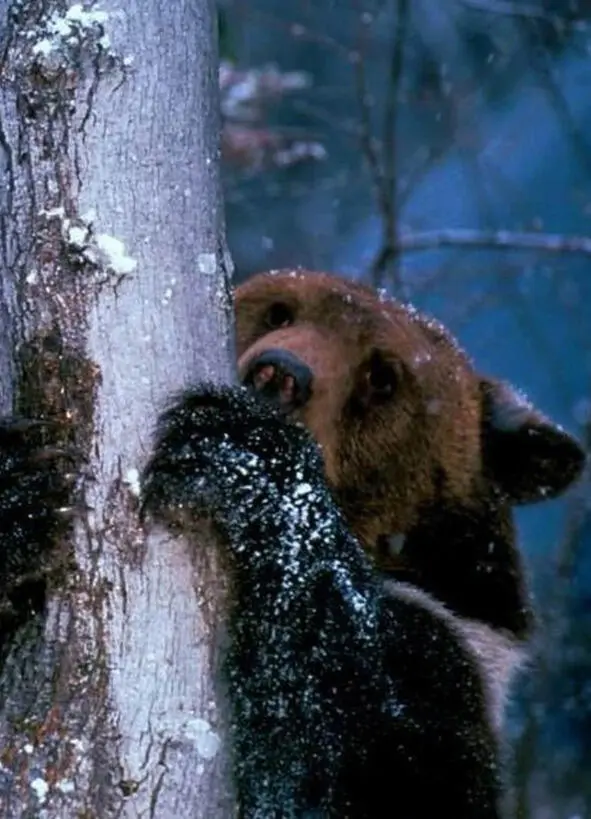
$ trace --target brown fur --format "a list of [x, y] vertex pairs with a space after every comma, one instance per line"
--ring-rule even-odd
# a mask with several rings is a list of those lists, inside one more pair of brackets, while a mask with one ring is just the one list
[[[252, 357], [270, 347], [286, 348], [307, 363], [314, 373], [314, 388], [311, 400], [299, 414], [323, 448], [328, 478], [348, 506], [350, 524], [367, 545], [373, 547], [379, 534], [405, 531], [415, 523], [418, 509], [441, 492], [451, 495], [468, 495], [473, 474], [480, 472], [479, 391], [470, 363], [441, 326], [427, 322], [396, 302], [382, 302], [370, 289], [321, 274], [311, 276], [287, 274], [253, 279], [237, 290], [237, 337], [240, 372], [244, 371]], [[351, 395], [363, 393], [364, 371], [373, 348], [382, 350], [396, 370], [398, 381], [396, 399], [375, 410], [371, 425], [361, 421], [350, 404]], [[275, 301], [285, 301], [297, 309], [297, 324], [262, 334], [261, 317], [265, 307]]]
[[[416, 569], [425, 574], [424, 589], [455, 607], [455, 590], [437, 586], [445, 570], [445, 561], [464, 560], [450, 538], [448, 555], [442, 545], [437, 568], [432, 553], [453, 529], [457, 536], [499, 544], [495, 559], [511, 582], [520, 583], [521, 568], [516, 554], [510, 505], [559, 494], [579, 473], [584, 454], [571, 437], [540, 414], [510, 387], [481, 376], [447, 330], [409, 307], [381, 297], [370, 288], [327, 274], [288, 270], [258, 275], [239, 287], [236, 294], [237, 346], [240, 373], [243, 377], [252, 361], [267, 349], [284, 349], [297, 356], [313, 371], [312, 397], [293, 415], [307, 425], [322, 448], [328, 478], [353, 531], [384, 567]], [[377, 399], [367, 377], [375, 362], [392, 370], [395, 380], [391, 396]], [[385, 536], [403, 534], [408, 544], [394, 559], [384, 551]], [[486, 564], [486, 542], [482, 542], [482, 571], [493, 571]], [[511, 628], [519, 631], [526, 627], [525, 617]], [[472, 618], [479, 607], [477, 602], [465, 613]]]

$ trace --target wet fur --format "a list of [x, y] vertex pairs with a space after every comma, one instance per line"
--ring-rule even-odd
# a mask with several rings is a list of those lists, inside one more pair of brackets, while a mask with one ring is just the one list
[[356, 538], [352, 535], [328, 485], [320, 450], [304, 428], [287, 422], [244, 390], [201, 387], [184, 395], [161, 420], [154, 453], [145, 476], [144, 510], [190, 530], [192, 521], [207, 513], [217, 522], [232, 559], [235, 593], [230, 622], [230, 645], [226, 667], [233, 710], [234, 753], [241, 819], [299, 819], [303, 816], [373, 819], [395, 815], [400, 819], [428, 819], [436, 808], [458, 819], [497, 819], [501, 787], [497, 740], [488, 712], [487, 694], [479, 661], [468, 642], [459, 635], [455, 619], [423, 594], [390, 581], [387, 588]]

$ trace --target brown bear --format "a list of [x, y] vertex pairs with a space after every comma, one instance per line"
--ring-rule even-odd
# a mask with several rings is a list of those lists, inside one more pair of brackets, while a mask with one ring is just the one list
[[438, 812], [460, 819], [497, 819], [502, 791], [498, 733], [507, 685], [531, 626], [531, 611], [516, 540], [511, 506], [552, 497], [564, 490], [580, 473], [585, 455], [573, 438], [542, 415], [509, 386], [478, 374], [450, 334], [439, 324], [363, 286], [326, 274], [287, 270], [258, 275], [236, 292], [236, 333], [241, 388], [202, 387], [186, 392], [162, 418], [144, 486], [144, 509], [165, 517], [211, 513], [223, 532], [234, 566], [235, 590], [227, 665], [232, 703], [237, 785], [243, 819], [347, 817], [351, 819], [426, 819]]
[[332, 276], [301, 271], [282, 271], [254, 277], [236, 291], [237, 348], [241, 378], [277, 401], [290, 416], [304, 422], [322, 448], [327, 478], [352, 530], [381, 567], [421, 587], [460, 613], [524, 637], [530, 622], [529, 605], [522, 586], [522, 574], [510, 506], [553, 497], [568, 487], [581, 471], [584, 455], [574, 439], [538, 412], [513, 388], [476, 373], [469, 359], [443, 325], [394, 300], [384, 299], [370, 288]]

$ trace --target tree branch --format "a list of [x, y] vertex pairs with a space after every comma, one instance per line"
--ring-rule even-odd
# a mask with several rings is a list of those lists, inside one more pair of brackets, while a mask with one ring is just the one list
[[389, 87], [385, 103], [383, 127], [383, 167], [382, 184], [384, 188], [383, 205], [384, 248], [374, 261], [371, 269], [373, 285], [377, 287], [381, 284], [382, 275], [389, 266], [392, 286], [395, 292], [400, 291], [402, 284], [400, 277], [398, 245], [397, 241], [399, 208], [398, 195], [398, 155], [397, 132], [399, 93], [404, 64], [404, 53], [409, 15], [409, 7], [408, 0], [397, 0], [396, 20], [391, 53], [389, 77]]
[[446, 247], [470, 247], [476, 249], [499, 249], [534, 250], [552, 253], [568, 253], [584, 255], [591, 255], [591, 237], [541, 233], [517, 232], [502, 230], [496, 231], [458, 228], [428, 231], [415, 233], [411, 232], [399, 234], [399, 251], [404, 252], [413, 252]]
[[[382, 247], [370, 267], [371, 282], [375, 288], [383, 285], [382, 277], [385, 270], [390, 267], [392, 289], [395, 293], [401, 290], [402, 284], [397, 266], [398, 249], [397, 234], [397, 172], [396, 133], [398, 93], [403, 67], [404, 43], [406, 39], [409, 6], [407, 0], [397, 0], [396, 18], [389, 75], [390, 85], [386, 99], [383, 127], [383, 141], [381, 146], [372, 134], [371, 109], [373, 102], [368, 92], [364, 61], [365, 41], [360, 33], [359, 46], [354, 63], [360, 112], [360, 138], [362, 150], [368, 163], [379, 211], [382, 218], [384, 238]], [[360, 12], [362, 32], [372, 20]]]

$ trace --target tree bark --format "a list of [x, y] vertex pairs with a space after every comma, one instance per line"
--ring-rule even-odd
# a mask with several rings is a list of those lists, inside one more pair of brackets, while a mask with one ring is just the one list
[[217, 676], [228, 587], [213, 533], [204, 527], [196, 546], [138, 520], [138, 480], [150, 447], [154, 422], [171, 392], [199, 379], [230, 381], [235, 376], [229, 283], [231, 262], [227, 253], [219, 171], [217, 54], [214, 0], [132, 0], [122, 5], [109, 0], [94, 8], [48, 0], [0, 2], [0, 164], [4, 182], [0, 191], [0, 253], [2, 333], [0, 340], [1, 409], [10, 409], [14, 382], [18, 408], [59, 422], [61, 440], [86, 456], [76, 485], [78, 509], [59, 582], [54, 581], [46, 618], [18, 636], [0, 681], [0, 815], [14, 817], [180, 817], [224, 819], [234, 812], [225, 734], [226, 704]]

